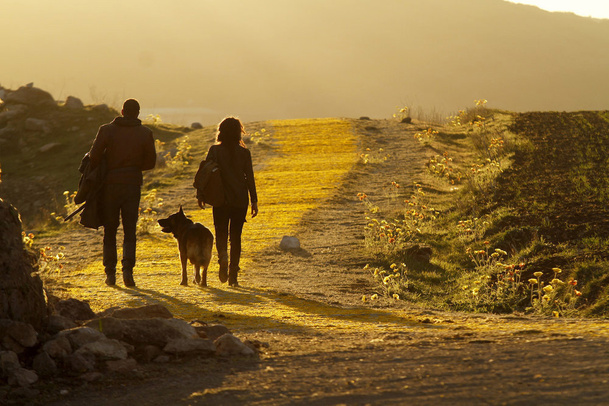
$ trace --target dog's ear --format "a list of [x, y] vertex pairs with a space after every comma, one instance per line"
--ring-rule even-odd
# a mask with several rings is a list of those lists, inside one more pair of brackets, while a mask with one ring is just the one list
[[179, 207], [179, 213], [184, 214], [183, 209], [181, 204]]

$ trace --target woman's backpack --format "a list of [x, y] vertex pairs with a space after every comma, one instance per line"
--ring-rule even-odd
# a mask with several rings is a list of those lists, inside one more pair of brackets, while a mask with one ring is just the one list
[[195, 176], [193, 185], [197, 190], [197, 199], [212, 206], [217, 207], [224, 205], [225, 201], [225, 194], [221, 175], [220, 168], [215, 160], [206, 160], [201, 162], [198, 170]]

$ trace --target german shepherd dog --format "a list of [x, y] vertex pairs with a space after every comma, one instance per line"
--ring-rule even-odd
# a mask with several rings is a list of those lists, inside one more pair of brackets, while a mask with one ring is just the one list
[[195, 277], [193, 282], [202, 286], [207, 286], [207, 271], [212, 256], [213, 236], [210, 230], [200, 223], [195, 223], [186, 217], [180, 205], [179, 211], [171, 215], [167, 218], [158, 220], [159, 225], [162, 227], [162, 232], [168, 233], [172, 233], [177, 240], [182, 268], [182, 279], [180, 284], [184, 286], [188, 286], [187, 269], [186, 271], [188, 259], [194, 265], [195, 271]]

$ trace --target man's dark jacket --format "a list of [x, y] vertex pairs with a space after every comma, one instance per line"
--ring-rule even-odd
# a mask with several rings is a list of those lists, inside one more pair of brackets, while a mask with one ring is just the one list
[[156, 161], [156, 152], [152, 132], [149, 128], [142, 126], [139, 118], [117, 117], [111, 123], [101, 126], [89, 152], [92, 168], [96, 168], [105, 158], [107, 171], [104, 183], [142, 184], [142, 171], [154, 168]]
[[83, 159], [80, 169], [82, 176], [75, 202], [87, 201], [81, 216], [81, 224], [87, 227], [96, 229], [103, 224], [101, 212], [102, 208], [99, 202], [102, 187], [104, 183], [116, 183], [142, 185], [142, 171], [154, 168], [156, 161], [156, 154], [153, 136], [151, 130], [141, 125], [141, 121], [137, 118], [117, 117], [112, 123], [101, 126], [94, 141], [91, 149]]

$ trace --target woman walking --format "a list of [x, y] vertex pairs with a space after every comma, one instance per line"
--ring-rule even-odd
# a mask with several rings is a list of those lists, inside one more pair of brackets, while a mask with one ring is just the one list
[[[241, 237], [243, 226], [246, 221], [249, 202], [251, 201], [251, 215], [253, 219], [258, 213], [257, 196], [253, 171], [251, 154], [243, 142], [242, 135], [246, 132], [240, 120], [234, 117], [227, 117], [218, 125], [217, 144], [210, 147], [206, 159], [215, 161], [219, 166], [225, 193], [225, 202], [223, 206], [213, 207], [213, 215], [219, 266], [219, 277], [222, 284], [228, 280], [229, 286], [238, 286], [238, 276], [241, 251]], [[199, 199], [198, 204], [202, 209], [205, 203]], [[230, 236], [230, 257], [228, 251], [228, 242]]]

